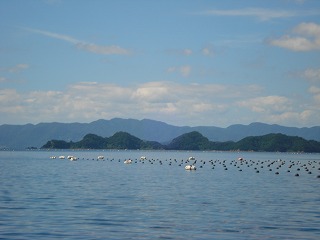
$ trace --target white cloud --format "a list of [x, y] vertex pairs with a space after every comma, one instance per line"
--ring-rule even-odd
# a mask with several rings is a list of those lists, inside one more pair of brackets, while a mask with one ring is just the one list
[[207, 15], [219, 16], [240, 17], [255, 17], [259, 19], [260, 20], [265, 21], [280, 18], [287, 18], [299, 16], [315, 15], [319, 15], [319, 11], [301, 11], [279, 10], [274, 9], [256, 8], [245, 8], [243, 9], [229, 9], [225, 10], [219, 9], [214, 9], [206, 11], [201, 12], [200, 14]]
[[20, 93], [14, 90], [7, 89], [0, 92], [0, 115], [1, 122], [5, 121], [14, 122], [20, 121], [25, 122], [50, 121], [74, 122], [89, 121], [101, 118], [123, 117], [142, 118], [148, 118], [160, 120], [177, 117], [185, 119], [186, 124], [188, 118], [200, 119], [199, 115], [210, 116], [216, 112], [224, 112], [228, 106], [223, 102], [227, 99], [235, 99], [239, 97], [238, 91], [245, 91], [252, 92], [250, 86], [238, 87], [233, 87], [225, 85], [213, 84], [202, 85], [194, 84], [179, 84], [171, 82], [151, 82], [131, 87], [124, 87], [112, 84], [92, 83], [85, 82], [72, 85], [64, 91], [40, 91], [24, 92]]
[[133, 92], [132, 97], [135, 100], [149, 102], [155, 102], [159, 103], [162, 102], [167, 103], [173, 100], [174, 96], [174, 92], [173, 89], [168, 88], [166, 83], [158, 82], [151, 82], [139, 87]]
[[308, 103], [280, 96], [259, 96], [263, 94], [261, 87], [254, 85], [242, 85], [234, 86], [222, 84], [182, 84], [171, 82], [150, 82], [133, 86], [122, 86], [114, 84], [91, 82], [81, 82], [69, 86], [65, 91], [40, 91], [20, 92], [10, 89], [0, 89], [0, 123], [31, 123], [56, 121], [63, 122], [88, 122], [102, 118], [109, 119], [114, 117], [133, 118], [139, 119], [146, 118], [153, 119], [179, 125], [205, 125], [226, 126], [237, 123], [248, 123], [256, 121], [298, 126], [302, 124], [316, 125], [320, 120], [320, 88], [313, 87], [308, 90], [314, 97], [314, 101]]
[[[319, 106], [320, 102], [301, 102], [296, 99], [290, 99], [286, 97], [280, 96], [266, 96], [262, 97], [250, 98], [244, 100], [238, 101], [237, 105], [245, 111], [245, 108], [249, 109], [253, 117], [258, 121], [270, 123], [275, 123], [284, 125], [288, 126], [292, 125], [294, 126], [317, 125], [320, 120], [320, 110]], [[318, 90], [316, 89], [310, 89], [310, 92]]]
[[320, 88], [318, 87], [312, 86], [309, 88], [309, 92], [315, 94], [320, 94]]
[[292, 104], [289, 99], [281, 96], [268, 96], [264, 97], [259, 97], [242, 101], [239, 102], [239, 106], [246, 107], [250, 108], [253, 112], [263, 113], [267, 113], [272, 114], [282, 112], [289, 111], [293, 110], [291, 108]]
[[49, 37], [57, 39], [68, 42], [74, 45], [79, 49], [87, 51], [93, 53], [97, 54], [110, 55], [127, 55], [131, 53], [131, 51], [129, 50], [116, 45], [106, 46], [94, 44], [79, 40], [70, 36], [41, 30], [28, 28], [24, 28], [25, 30], [39, 34]]
[[319, 69], [309, 68], [307, 69], [306, 69], [301, 73], [299, 75], [307, 80], [314, 82], [319, 82], [320, 84], [320, 67]]
[[320, 25], [319, 25], [315, 23], [302, 23], [298, 25], [291, 31], [296, 35], [293, 36], [289, 35], [285, 35], [277, 39], [272, 39], [268, 42], [272, 45], [284, 48], [286, 48], [293, 51], [303, 51], [320, 50]]
[[320, 108], [320, 87], [312, 86], [309, 89], [309, 91], [313, 96], [314, 101], [316, 106], [319, 108]]

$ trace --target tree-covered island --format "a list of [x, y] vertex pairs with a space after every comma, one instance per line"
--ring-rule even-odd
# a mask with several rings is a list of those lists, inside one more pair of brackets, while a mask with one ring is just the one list
[[282, 134], [269, 134], [261, 136], [248, 137], [236, 142], [231, 141], [223, 142], [216, 142], [210, 141], [198, 132], [194, 131], [182, 135], [174, 139], [168, 144], [162, 144], [155, 141], [145, 141], [125, 132], [118, 132], [110, 137], [103, 137], [93, 134], [88, 134], [83, 137], [83, 139], [77, 142], [67, 142], [63, 140], [51, 140], [41, 147], [43, 149], [131, 149], [154, 150], [195, 150], [208, 151], [212, 150], [221, 151], [250, 151], [273, 152], [320, 152], [320, 142], [312, 140], [306, 140], [300, 137], [290, 136]]

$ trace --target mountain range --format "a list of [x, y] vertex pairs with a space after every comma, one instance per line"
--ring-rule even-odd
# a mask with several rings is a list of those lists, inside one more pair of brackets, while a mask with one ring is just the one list
[[126, 132], [146, 141], [156, 141], [162, 143], [169, 143], [175, 138], [185, 133], [196, 131], [200, 133], [211, 141], [219, 142], [230, 141], [238, 141], [249, 136], [260, 136], [272, 133], [281, 133], [290, 136], [298, 136], [308, 140], [313, 140], [320, 141], [320, 126], [299, 128], [295, 127], [287, 127], [274, 124], [272, 125], [258, 122], [247, 125], [236, 124], [225, 128], [210, 126], [198, 126], [194, 127], [186, 126], [178, 126], [170, 125], [166, 123], [158, 121], [146, 119], [142, 120], [115, 118], [110, 120], [105, 120], [101, 119], [90, 123], [57, 123], [59, 122], [34, 124], [16, 125], [4, 124], [0, 126], [0, 149], [14, 149], [21, 150], [30, 147], [34, 147], [39, 148], [48, 141], [54, 139], [68, 141], [79, 141], [86, 135], [90, 133], [105, 137], [109, 137], [116, 133], [121, 131]]

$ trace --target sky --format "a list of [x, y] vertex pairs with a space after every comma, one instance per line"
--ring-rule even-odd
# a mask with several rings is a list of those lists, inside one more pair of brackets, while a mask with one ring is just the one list
[[101, 119], [124, 118], [159, 120], [177, 126], [212, 126], [225, 127], [235, 124], [247, 124], [258, 122], [296, 127], [320, 126], [320, 0], [197, 0], [134, 0], [1, 0], [0, 8], [0, 124], [21, 124], [47, 122], [77, 122], [86, 123]]

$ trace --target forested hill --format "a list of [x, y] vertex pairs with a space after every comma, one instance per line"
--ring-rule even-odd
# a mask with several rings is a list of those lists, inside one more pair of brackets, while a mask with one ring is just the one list
[[93, 134], [88, 134], [81, 140], [77, 142], [71, 142], [73, 141], [68, 142], [61, 140], [51, 140], [41, 147], [43, 149], [163, 149], [163, 145], [157, 142], [149, 141], [145, 141], [138, 138], [128, 133], [124, 132], [116, 132], [113, 136], [104, 138], [100, 136]]
[[236, 142], [231, 141], [223, 142], [216, 142], [210, 141], [198, 132], [194, 131], [189, 133], [183, 134], [172, 140], [167, 146], [154, 141], [145, 141], [125, 132], [119, 132], [108, 138], [104, 138], [94, 134], [88, 134], [81, 140], [77, 142], [68, 142], [61, 140], [51, 140], [41, 147], [44, 149], [151, 149], [180, 150], [203, 150], [240, 151], [255, 151], [278, 152], [320, 152], [320, 142], [312, 140], [306, 140], [300, 137], [294, 137], [281, 134], [269, 134], [261, 136], [248, 137]]

